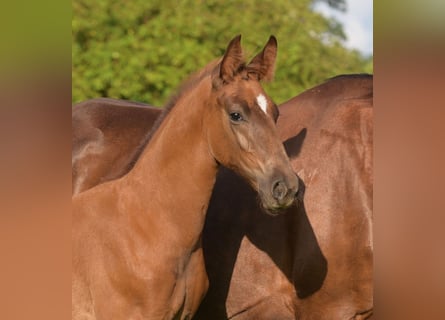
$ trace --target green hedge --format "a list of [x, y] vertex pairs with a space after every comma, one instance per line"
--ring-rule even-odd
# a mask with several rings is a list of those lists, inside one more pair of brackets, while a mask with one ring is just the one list
[[[332, 76], [344, 73], [372, 72], [372, 57], [363, 57], [359, 52], [346, 49], [343, 44], [345, 38], [341, 25], [336, 21], [327, 19], [310, 9], [313, 2], [308, 0], [290, 1], [285, 0], [243, 1], [184, 1], [172, 0], [152, 1], [142, 0], [122, 1], [100, 0], [78, 0], [73, 2], [72, 37], [72, 95], [74, 103], [91, 98], [102, 96], [140, 101], [161, 106], [187, 76], [223, 54], [228, 43], [236, 34], [242, 34], [242, 44], [248, 60], [262, 48], [272, 33], [278, 38], [278, 56], [275, 80], [264, 87], [276, 102], [280, 103], [317, 84]], [[345, 2], [329, 0], [333, 5]]]

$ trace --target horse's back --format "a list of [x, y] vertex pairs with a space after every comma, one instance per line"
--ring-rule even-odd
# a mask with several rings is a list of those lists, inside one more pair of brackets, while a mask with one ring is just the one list
[[[280, 112], [280, 116], [278, 120], [278, 127], [283, 140], [294, 137], [303, 127], [325, 126], [331, 123], [346, 124], [344, 120], [337, 114], [344, 108], [349, 108], [351, 113], [362, 112], [363, 108], [372, 108], [373, 100], [373, 75], [363, 74], [361, 75], [343, 75], [332, 78], [325, 82], [298, 95], [283, 103], [279, 106]], [[347, 130], [343, 132], [349, 133]]]
[[162, 110], [143, 103], [105, 98], [98, 98], [79, 103], [73, 107], [72, 114], [72, 167], [73, 195], [81, 192], [103, 182], [117, 178], [127, 173], [132, 163], [132, 159], [136, 157], [144, 138], [152, 128], [154, 123], [160, 114]]

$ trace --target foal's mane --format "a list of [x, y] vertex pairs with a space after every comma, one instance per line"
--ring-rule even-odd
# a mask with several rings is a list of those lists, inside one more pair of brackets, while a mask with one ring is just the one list
[[221, 62], [222, 58], [220, 58], [213, 61], [208, 64], [201, 70], [196, 72], [191, 75], [180, 85], [175, 94], [172, 95], [164, 106], [161, 114], [156, 120], [151, 129], [138, 146], [135, 151], [129, 164], [129, 170], [133, 167], [140, 155], [164, 120], [177, 103], [180, 98], [187, 92], [194, 88], [197, 84], [207, 76], [214, 72], [219, 63]]

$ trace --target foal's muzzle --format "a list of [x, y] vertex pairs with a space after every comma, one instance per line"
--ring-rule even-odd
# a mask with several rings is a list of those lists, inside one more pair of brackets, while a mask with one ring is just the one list
[[281, 209], [284, 209], [292, 205], [295, 200], [297, 194], [299, 189], [299, 181], [297, 175], [293, 175], [289, 177], [284, 176], [280, 176], [272, 181], [273, 181], [269, 186], [268, 192], [260, 193], [262, 200], [264, 208], [270, 212], [278, 214]]

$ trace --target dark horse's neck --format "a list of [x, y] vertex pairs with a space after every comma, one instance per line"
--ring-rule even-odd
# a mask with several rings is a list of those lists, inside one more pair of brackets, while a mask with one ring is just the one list
[[146, 214], [151, 215], [160, 215], [171, 224], [177, 224], [191, 238], [199, 236], [202, 230], [206, 212], [215, 180], [218, 167], [216, 162], [209, 150], [207, 141], [205, 116], [211, 84], [202, 80], [193, 91], [182, 95], [155, 132], [134, 167], [124, 179], [127, 190], [137, 193]]

